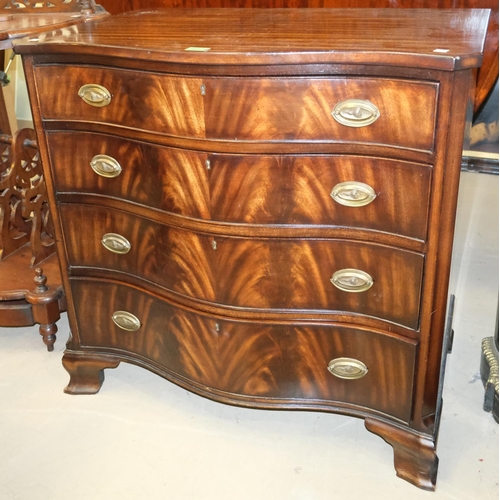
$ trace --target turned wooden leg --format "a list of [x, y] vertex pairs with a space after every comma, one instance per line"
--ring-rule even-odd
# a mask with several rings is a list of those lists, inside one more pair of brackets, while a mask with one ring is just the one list
[[39, 332], [45, 345], [47, 346], [47, 350], [51, 353], [54, 349], [54, 344], [57, 338], [56, 335], [58, 329], [55, 323], [45, 325], [40, 325]]
[[56, 340], [56, 334], [58, 330], [56, 323], [60, 318], [60, 307], [59, 302], [63, 294], [61, 286], [51, 290], [46, 284], [48, 280], [40, 267], [35, 270], [35, 276], [34, 280], [36, 287], [33, 292], [28, 292], [25, 297], [27, 302], [31, 304], [34, 321], [40, 325], [39, 332], [49, 352], [54, 351], [54, 344]]
[[109, 356], [88, 354], [65, 353], [62, 360], [63, 365], [70, 375], [70, 381], [68, 385], [64, 390], [65, 393], [77, 395], [84, 394], [94, 394], [99, 391], [104, 381], [104, 369], [109, 368], [115, 368], [120, 364], [120, 360]]
[[370, 431], [380, 436], [389, 444], [393, 447], [394, 453], [394, 465], [396, 470], [397, 476], [408, 481], [421, 489], [433, 491], [435, 489], [438, 466], [438, 458], [436, 454], [434, 440], [430, 437], [423, 436], [413, 432], [410, 429], [406, 430], [378, 420], [366, 418], [365, 421], [365, 427]]

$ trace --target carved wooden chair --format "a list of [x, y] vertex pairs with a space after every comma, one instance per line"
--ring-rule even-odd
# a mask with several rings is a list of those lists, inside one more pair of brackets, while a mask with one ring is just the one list
[[[55, 248], [44, 180], [34, 130], [22, 129], [12, 135], [3, 94], [0, 90], [0, 326], [30, 326], [40, 323], [40, 333], [49, 351], [53, 350], [57, 329], [56, 323], [66, 306]], [[0, 0], [0, 51], [11, 48], [13, 39], [23, 36], [33, 36], [46, 31], [65, 28], [80, 22], [107, 15], [106, 11], [91, 0], [53, 0], [49, 1], [13, 0]]]

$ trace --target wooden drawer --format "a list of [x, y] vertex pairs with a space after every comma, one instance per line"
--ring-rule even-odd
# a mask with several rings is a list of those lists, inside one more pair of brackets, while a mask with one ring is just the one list
[[[161, 75], [151, 73], [92, 66], [72, 66], [48, 65], [34, 67], [35, 75], [39, 83], [38, 90], [40, 95], [41, 113], [43, 119], [73, 120], [105, 123], [166, 134], [198, 138], [204, 137], [203, 98], [200, 92], [201, 79]], [[108, 105], [101, 106], [88, 105], [77, 93], [84, 85], [98, 85], [103, 87], [112, 95]], [[61, 91], [65, 93], [61, 99]]]
[[431, 178], [431, 166], [380, 158], [344, 155], [284, 156], [236, 156], [215, 154], [208, 157], [211, 163], [210, 185], [211, 219], [235, 222], [274, 224], [303, 224], [354, 227], [380, 231], [426, 240]]
[[[206, 131], [207, 137], [231, 140], [282, 141], [303, 140], [314, 141], [369, 143], [385, 144], [429, 151], [433, 149], [438, 85], [430, 82], [414, 82], [392, 79], [344, 77], [331, 78], [224, 78], [203, 80], [206, 85], [205, 109]], [[367, 101], [374, 107], [378, 117], [372, 124], [360, 126], [372, 110]], [[347, 118], [347, 125], [339, 122], [332, 116], [342, 103], [346, 104], [339, 115]]]
[[[115, 270], [141, 277], [183, 295], [228, 306], [247, 308], [343, 311], [381, 318], [417, 330], [418, 326], [422, 273], [424, 258], [422, 254], [381, 245], [342, 240], [300, 239], [259, 239], [213, 236], [170, 227], [122, 211], [96, 206], [85, 206], [73, 204], [61, 204], [61, 216], [70, 266], [85, 266]], [[100, 239], [109, 233], [122, 236], [132, 245], [126, 254], [118, 254], [105, 248]], [[353, 275], [346, 272], [336, 275], [337, 286], [331, 283], [334, 273], [350, 269], [360, 270]], [[364, 291], [359, 291], [370, 284], [370, 278], [374, 283]]]
[[[301, 405], [306, 404], [350, 403], [363, 409], [368, 408], [391, 415], [406, 422], [410, 419], [416, 348], [416, 342], [366, 330], [339, 326], [311, 325], [287, 325], [232, 321], [191, 313], [166, 303], [152, 295], [135, 288], [104, 281], [93, 281], [77, 279], [71, 283], [82, 346], [109, 349], [114, 353], [133, 353], [135, 357], [152, 362], [153, 366], [175, 381], [192, 382], [206, 394], [215, 389], [221, 397], [225, 393], [233, 402], [246, 401]], [[359, 379], [345, 379], [332, 375], [328, 369], [329, 362], [339, 358], [352, 358], [364, 364], [369, 371]], [[115, 315], [117, 311], [133, 314], [140, 321], [140, 327], [122, 314]]]
[[[359, 156], [318, 155], [312, 156], [250, 155], [246, 156], [213, 154], [156, 146], [115, 137], [89, 133], [70, 133], [56, 132], [48, 135], [55, 180], [59, 192], [80, 192], [111, 196], [188, 217], [225, 222], [259, 224], [350, 226], [398, 234], [422, 240], [426, 240], [431, 170], [428, 165], [378, 158]], [[91, 164], [97, 165], [99, 174], [92, 169]], [[372, 194], [366, 195], [366, 189], [371, 189]]]
[[[43, 84], [39, 88], [42, 117], [46, 119], [74, 120], [105, 123], [176, 136], [235, 141], [315, 141], [369, 143], [390, 145], [428, 151], [433, 151], [438, 87], [436, 83], [393, 79], [344, 77], [328, 78], [219, 78], [213, 77], [197, 78], [87, 66], [49, 66], [35, 67], [36, 78]], [[110, 95], [104, 106], [88, 105], [78, 94], [84, 85], [103, 86]], [[98, 92], [89, 90], [90, 102], [101, 103]], [[61, 89], [73, 89], [62, 99], [59, 93]]]

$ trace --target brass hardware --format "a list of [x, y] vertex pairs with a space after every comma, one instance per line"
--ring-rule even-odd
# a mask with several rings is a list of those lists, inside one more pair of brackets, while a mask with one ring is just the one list
[[376, 106], [367, 100], [349, 99], [350, 100], [343, 101], [337, 104], [331, 114], [336, 121], [343, 125], [351, 127], [362, 127], [367, 126], [375, 122], [380, 117], [380, 112]]
[[113, 178], [118, 176], [122, 172], [122, 168], [118, 161], [110, 156], [104, 155], [95, 155], [90, 162], [92, 169], [99, 175], [103, 177], [109, 178]]
[[215, 328], [216, 332], [220, 332], [220, 325], [217, 323], [215, 323]]
[[359, 379], [363, 377], [368, 373], [368, 369], [364, 363], [358, 360], [351, 358], [337, 358], [330, 361], [327, 368], [330, 373], [336, 377], [343, 379], [354, 380]]
[[128, 253], [131, 249], [131, 245], [129, 241], [124, 237], [118, 234], [114, 233], [107, 233], [102, 237], [101, 242], [106, 249], [114, 253], [119, 254], [124, 254]]
[[355, 181], [350, 181], [337, 184], [333, 189], [330, 195], [336, 202], [342, 205], [352, 207], [361, 207], [370, 204], [377, 196], [372, 187], [363, 183]]
[[138, 330], [142, 326], [140, 320], [134, 315], [129, 312], [125, 311], [115, 311], [112, 316], [113, 322], [120, 328], [124, 330], [133, 332]]
[[488, 337], [482, 339], [482, 352], [487, 362], [489, 369], [488, 379], [486, 383], [492, 385], [497, 393], [499, 392], [499, 371], [498, 350], [495, 344], [495, 337]]
[[109, 105], [112, 97], [110, 92], [104, 87], [100, 85], [96, 84], [86, 84], [79, 89], [78, 94], [83, 100], [83, 101], [92, 106], [99, 107], [103, 107]]
[[201, 95], [204, 96], [206, 95], [206, 87], [203, 83], [200, 87]]
[[211, 162], [208, 158], [206, 161], [205, 159], [205, 165], [207, 170], [210, 170], [211, 168]]
[[355, 269], [343, 269], [335, 272], [330, 280], [333, 285], [342, 291], [351, 292], [363, 292], [369, 289], [373, 284], [373, 279], [369, 274], [363, 271]]
[[215, 239], [213, 239], [211, 243], [212, 248], [213, 250], [217, 250], [217, 243]]

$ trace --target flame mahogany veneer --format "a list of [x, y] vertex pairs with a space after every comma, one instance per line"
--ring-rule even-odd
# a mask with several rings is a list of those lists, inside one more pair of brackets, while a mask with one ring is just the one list
[[441, 405], [440, 389], [444, 374], [442, 358], [451, 255], [463, 137], [475, 69], [479, 66], [489, 12], [481, 10], [299, 9], [177, 9], [123, 14], [46, 36], [42, 43], [22, 41], [15, 48], [23, 57], [54, 219], [72, 332], [62, 363], [70, 374], [68, 394], [97, 393], [104, 379], [103, 371], [125, 361], [145, 367], [194, 392], [222, 402], [252, 407], [321, 410], [365, 418], [366, 427], [393, 445], [397, 475], [422, 488], [434, 490], [437, 471], [436, 445]]

